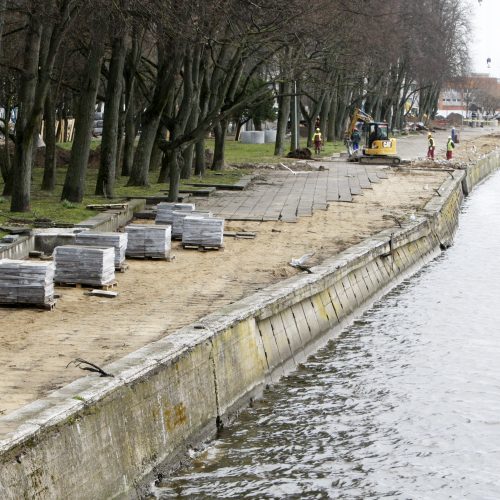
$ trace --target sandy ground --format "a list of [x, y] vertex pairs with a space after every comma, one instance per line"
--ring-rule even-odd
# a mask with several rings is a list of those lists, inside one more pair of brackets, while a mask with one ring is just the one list
[[[172, 262], [131, 260], [127, 272], [117, 275], [119, 297], [108, 299], [85, 296], [82, 289], [64, 288], [57, 291], [63, 295], [54, 311], [0, 308], [0, 414], [6, 414], [81, 376], [83, 372], [73, 366], [66, 368], [67, 363], [78, 357], [103, 365], [202, 317], [223, 305], [234, 302], [251, 293], [297, 272], [287, 262], [306, 253], [315, 252], [313, 263], [331, 256], [381, 230], [394, 225], [394, 217], [403, 220], [423, 207], [448, 174], [432, 167], [418, 170], [391, 170], [389, 178], [356, 196], [353, 203], [331, 203], [327, 211], [316, 211], [312, 217], [301, 218], [297, 223], [269, 222], [227, 222], [226, 231], [250, 231], [258, 233], [254, 240], [225, 238], [225, 250], [205, 253], [181, 248], [179, 243], [173, 243], [173, 253], [177, 257]], [[472, 155], [481, 154], [500, 146], [500, 135], [493, 137], [463, 140], [456, 153], [457, 161], [473, 161]], [[423, 137], [401, 140], [401, 148], [407, 151], [405, 157], [422, 154], [427, 140]]]

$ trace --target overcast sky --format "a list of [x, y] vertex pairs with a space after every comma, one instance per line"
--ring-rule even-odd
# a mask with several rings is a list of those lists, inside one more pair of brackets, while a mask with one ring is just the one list
[[[481, 4], [476, 0], [470, 0], [472, 7], [473, 19], [472, 17], [473, 29], [473, 44], [471, 52], [473, 70], [477, 72], [490, 73], [490, 75], [500, 78], [500, 0], [482, 0]], [[488, 57], [492, 59], [491, 68], [488, 69], [486, 61]]]

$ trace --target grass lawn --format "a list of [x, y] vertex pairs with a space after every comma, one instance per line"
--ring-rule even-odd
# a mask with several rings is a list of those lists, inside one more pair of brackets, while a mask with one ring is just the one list
[[[274, 156], [274, 143], [268, 144], [244, 144], [234, 141], [234, 137], [228, 137], [226, 140], [225, 159], [228, 164], [261, 163], [277, 163], [281, 158]], [[318, 157], [330, 156], [336, 152], [344, 151], [345, 146], [339, 141], [325, 143], [324, 149]], [[212, 150], [214, 149], [214, 140], [209, 138], [206, 142], [206, 147]], [[300, 148], [306, 147], [306, 139], [301, 137]], [[286, 154], [290, 148], [289, 141], [286, 146]]]
[[[127, 178], [119, 178], [116, 184], [114, 201], [93, 195], [97, 177], [97, 169], [88, 169], [85, 190], [87, 194], [81, 204], [75, 204], [60, 200], [66, 172], [66, 167], [58, 167], [57, 171], [56, 190], [52, 193], [44, 192], [39, 189], [43, 174], [43, 168], [38, 167], [33, 170], [32, 180], [31, 211], [27, 213], [16, 213], [10, 212], [10, 199], [0, 197], [0, 225], [12, 222], [28, 222], [45, 217], [57, 223], [76, 223], [93, 216], [97, 212], [84, 208], [89, 204], [96, 204], [122, 200], [128, 197], [144, 197], [168, 189], [168, 185], [155, 183], [159, 172], [151, 172], [150, 177], [151, 183], [149, 187], [126, 187]], [[273, 156], [274, 144], [242, 144], [229, 137], [226, 143], [226, 162], [231, 165], [242, 164], [242, 168], [229, 168], [220, 172], [208, 170], [203, 178], [197, 176], [187, 180], [181, 181], [181, 188], [190, 183], [230, 184], [237, 182], [243, 175], [251, 174], [252, 170], [248, 163], [276, 163], [284, 158]], [[342, 142], [326, 143], [325, 149], [320, 156], [328, 156], [343, 149]], [[206, 147], [213, 150], [214, 140], [206, 140]], [[92, 140], [92, 146], [95, 150], [101, 140]], [[71, 143], [58, 144], [65, 149], [69, 149]], [[3, 183], [0, 178], [0, 193], [3, 188]], [[305, 147], [305, 138], [300, 146]]]

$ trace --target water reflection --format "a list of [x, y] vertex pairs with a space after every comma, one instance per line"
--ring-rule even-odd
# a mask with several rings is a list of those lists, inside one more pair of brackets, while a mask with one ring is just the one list
[[497, 263], [500, 245], [500, 176], [496, 175], [476, 191], [466, 203], [454, 246], [424, 270], [389, 294], [361, 319], [279, 384], [266, 392], [263, 399], [242, 414], [236, 423], [194, 459], [192, 466], [180, 472], [156, 491], [161, 498], [451, 498], [491, 499], [500, 497], [500, 309], [500, 267]]

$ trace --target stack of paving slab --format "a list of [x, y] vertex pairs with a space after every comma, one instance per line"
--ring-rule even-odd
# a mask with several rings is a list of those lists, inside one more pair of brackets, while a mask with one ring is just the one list
[[128, 235], [128, 241], [126, 253], [127, 257], [140, 258], [157, 258], [166, 259], [170, 257], [171, 245], [171, 225], [136, 224], [132, 224], [125, 227], [125, 230]]
[[76, 284], [81, 284], [95, 286], [101, 286], [113, 284], [115, 280], [115, 249], [111, 247], [107, 248], [87, 246], [69, 245], [56, 247], [54, 251], [55, 275], [54, 281], [57, 283]]
[[82, 232], [76, 235], [76, 245], [90, 246], [95, 247], [110, 247], [114, 248], [115, 254], [115, 269], [121, 269], [124, 264], [127, 246], [128, 236], [126, 233], [107, 232]]
[[155, 224], [166, 225], [164, 224], [173, 225], [173, 211], [184, 212], [191, 212], [195, 210], [195, 204], [187, 203], [161, 202], [157, 206], [157, 211], [156, 215]]
[[212, 217], [212, 213], [210, 212], [193, 211], [189, 212], [185, 211], [173, 211], [172, 235], [172, 239], [181, 239], [183, 235], [184, 221], [186, 217], [207, 218]]
[[21, 304], [39, 306], [43, 306], [53, 304], [54, 300], [54, 266], [52, 262], [39, 262], [20, 260], [0, 259], [0, 304]]
[[186, 246], [194, 246], [218, 248], [223, 246], [224, 223], [224, 219], [208, 217], [203, 217], [189, 216], [184, 219], [182, 239], [182, 244]]

